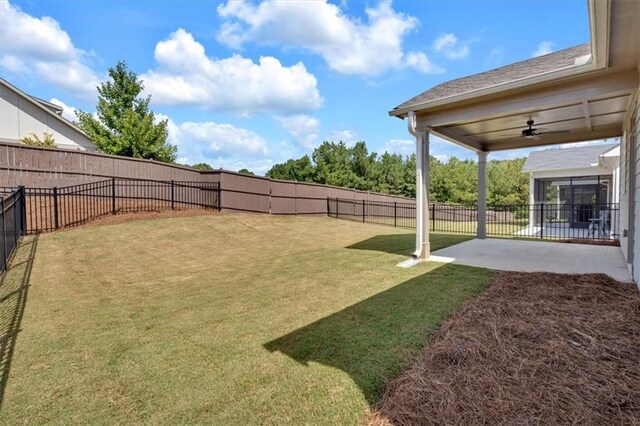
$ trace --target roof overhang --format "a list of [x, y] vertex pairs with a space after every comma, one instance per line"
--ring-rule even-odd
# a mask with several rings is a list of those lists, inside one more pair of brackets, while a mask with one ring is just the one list
[[[640, 50], [636, 37], [640, 40], [640, 30], [634, 25], [640, 14], [639, 2], [627, 2], [615, 0], [588, 0], [591, 38], [591, 57], [586, 60], [576, 60], [574, 65], [519, 80], [408, 107], [391, 111], [391, 115], [403, 118], [412, 110], [417, 116], [417, 127], [467, 148], [483, 151], [493, 151], [617, 137], [621, 136], [624, 121], [633, 94], [638, 88], [638, 61]], [[551, 133], [536, 139], [524, 138], [521, 133], [529, 119], [535, 120], [534, 127]], [[612, 47], [612, 35], [616, 41]]]

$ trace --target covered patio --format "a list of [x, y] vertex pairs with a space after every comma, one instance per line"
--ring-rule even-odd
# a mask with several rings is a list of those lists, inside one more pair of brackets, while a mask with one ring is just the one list
[[[625, 121], [638, 88], [637, 58], [640, 51], [640, 39], [634, 18], [638, 3], [612, 0], [589, 0], [588, 4], [591, 34], [591, 42], [485, 72], [442, 83], [397, 106], [388, 114], [407, 120], [408, 130], [416, 139], [416, 248], [413, 254], [414, 259], [430, 260], [429, 233], [429, 138], [434, 135], [476, 152], [478, 164], [477, 240], [449, 250], [461, 250], [456, 259], [461, 262], [463, 252], [477, 257], [502, 256], [513, 261], [536, 263], [534, 252], [540, 254], [540, 259], [553, 260], [543, 252], [550, 249], [557, 257], [556, 262], [567, 262], [568, 257], [580, 256], [568, 273], [599, 272], [586, 264], [598, 265], [613, 261], [610, 253], [616, 252], [625, 266], [620, 247], [579, 246], [565, 244], [516, 241], [484, 241], [487, 236], [487, 160], [491, 152], [622, 137]], [[542, 271], [557, 268], [551, 264], [539, 263], [535, 270]], [[629, 273], [617, 275], [627, 280]]]
[[499, 270], [526, 272], [547, 272], [573, 274], [601, 273], [621, 282], [633, 282], [631, 276], [627, 268], [625, 260], [619, 247], [611, 246], [561, 243], [537, 241], [532, 241], [497, 239], [475, 239], [436, 251], [429, 257], [431, 261], [446, 263], [460, 264]]

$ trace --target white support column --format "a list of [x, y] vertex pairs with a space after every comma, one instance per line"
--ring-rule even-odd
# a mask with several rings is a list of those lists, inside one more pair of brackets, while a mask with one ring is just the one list
[[424, 130], [420, 131], [417, 130], [417, 121], [414, 112], [408, 112], [407, 125], [409, 133], [416, 138], [416, 246], [411, 259], [399, 263], [398, 266], [405, 267], [410, 267], [415, 265], [421, 260], [427, 260], [430, 255], [429, 232], [429, 213], [428, 200], [429, 178], [429, 132]]
[[478, 151], [478, 192], [477, 237], [479, 239], [486, 239], [487, 232], [486, 225], [487, 195], [487, 177], [486, 168], [488, 151]]
[[429, 207], [429, 189], [430, 181], [429, 177], [430, 173], [430, 143], [429, 138], [430, 134], [427, 130], [422, 132], [422, 182], [421, 187], [422, 217], [420, 218], [422, 222], [422, 231], [421, 251], [420, 258], [424, 260], [428, 260], [430, 256], [430, 246], [429, 237], [430, 225], [429, 218], [430, 214]]

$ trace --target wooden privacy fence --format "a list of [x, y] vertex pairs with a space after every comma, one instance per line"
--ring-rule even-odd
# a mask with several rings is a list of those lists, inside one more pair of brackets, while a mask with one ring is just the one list
[[291, 215], [327, 215], [326, 199], [330, 197], [356, 200], [396, 202], [414, 202], [409, 198], [318, 184], [277, 180], [266, 177], [252, 176], [222, 170], [202, 171], [176, 165], [147, 160], [78, 151], [28, 146], [21, 144], [0, 143], [0, 187], [14, 188], [20, 186], [42, 190], [80, 185], [99, 182], [113, 178], [135, 180], [198, 182], [206, 183], [218, 182], [220, 191], [219, 209], [226, 210]]

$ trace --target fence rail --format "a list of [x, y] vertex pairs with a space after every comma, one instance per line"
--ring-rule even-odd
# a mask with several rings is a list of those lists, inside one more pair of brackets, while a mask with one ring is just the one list
[[62, 228], [77, 226], [103, 216], [120, 212], [153, 211], [196, 208], [220, 209], [220, 188], [218, 182], [164, 181], [113, 178], [96, 182], [64, 187], [42, 188], [24, 188], [26, 234], [34, 234], [51, 231]]
[[[488, 206], [486, 223], [488, 236], [505, 237], [555, 239], [589, 239], [608, 240], [617, 239], [619, 235], [619, 204], [548, 204], [528, 204]], [[328, 216], [333, 218], [385, 225], [408, 229], [415, 229], [416, 225], [415, 217], [416, 211], [415, 203], [387, 202], [370, 202], [336, 198], [327, 198]], [[430, 230], [434, 232], [461, 234], [475, 234], [477, 230], [477, 206], [446, 205], [433, 203], [429, 207]]]
[[24, 235], [26, 227], [25, 220], [25, 190], [23, 186], [12, 191], [7, 192], [3, 191], [0, 197], [0, 274], [6, 270], [8, 262], [15, 250], [22, 235]]

